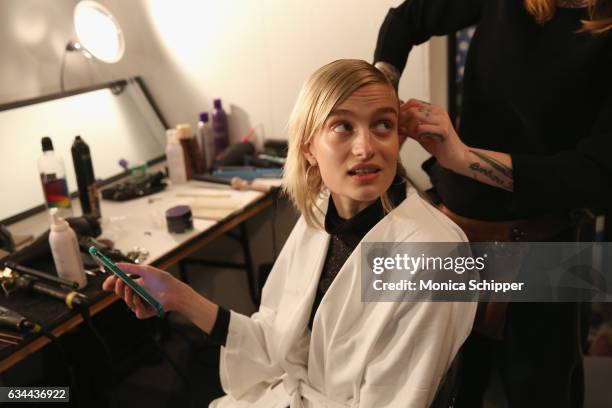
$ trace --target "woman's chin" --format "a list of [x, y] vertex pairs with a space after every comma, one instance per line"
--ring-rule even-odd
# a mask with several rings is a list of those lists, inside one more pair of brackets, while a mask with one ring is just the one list
[[361, 202], [372, 202], [380, 198], [386, 189], [383, 190], [379, 189], [373, 188], [371, 189], [362, 189], [362, 191], [355, 192], [355, 193], [350, 195], [353, 200]]

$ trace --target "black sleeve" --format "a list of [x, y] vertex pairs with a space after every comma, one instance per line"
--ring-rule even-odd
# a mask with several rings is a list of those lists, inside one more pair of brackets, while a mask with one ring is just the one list
[[590, 135], [577, 143], [575, 150], [562, 152], [551, 156], [521, 155], [511, 155], [514, 175], [514, 206], [521, 210], [565, 210], [579, 208], [611, 209], [612, 204], [612, 82], [609, 83], [607, 95], [592, 127], [585, 126]]
[[208, 335], [208, 340], [217, 345], [225, 346], [228, 334], [230, 319], [230, 312], [226, 309], [219, 307], [218, 310], [218, 314], [214, 325], [209, 336]]
[[379, 31], [374, 57], [374, 63], [381, 61], [388, 62], [397, 68], [401, 73], [404, 69], [409, 52], [413, 46], [423, 43], [433, 36], [450, 34], [458, 30], [475, 24], [479, 21], [484, 0], [407, 0], [398, 7], [390, 9]]

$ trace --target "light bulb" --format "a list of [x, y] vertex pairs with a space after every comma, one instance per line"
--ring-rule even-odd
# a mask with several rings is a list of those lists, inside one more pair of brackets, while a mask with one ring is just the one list
[[81, 1], [76, 6], [74, 12], [74, 20], [75, 30], [81, 45], [92, 55], [98, 59], [108, 63], [114, 63], [120, 60], [123, 55], [125, 46], [123, 35], [118, 23], [107, 9], [95, 1]]

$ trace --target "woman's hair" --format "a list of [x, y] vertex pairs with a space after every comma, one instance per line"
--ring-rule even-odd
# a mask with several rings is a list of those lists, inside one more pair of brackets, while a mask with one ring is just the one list
[[[283, 187], [295, 206], [303, 215], [307, 224], [313, 227], [322, 227], [322, 223], [315, 214], [315, 210], [320, 210], [315, 204], [325, 189], [319, 170], [317, 166], [311, 166], [306, 157], [305, 151], [332, 111], [341, 104], [356, 90], [366, 85], [373, 84], [384, 84], [389, 86], [390, 92], [395, 92], [394, 88], [382, 72], [369, 63], [362, 60], [346, 59], [332, 62], [320, 68], [312, 74], [302, 87], [288, 124], [288, 154], [283, 174]], [[386, 191], [381, 197], [383, 207], [387, 212], [394, 209]], [[399, 162], [399, 155], [397, 174], [401, 177], [405, 177], [405, 171]]]
[[[582, 20], [582, 27], [578, 32], [587, 32], [593, 34], [601, 34], [612, 29], [612, 0], [590, 0], [588, 5], [589, 15], [589, 20]], [[533, 15], [536, 20], [539, 24], [544, 24], [552, 18], [556, 10], [557, 4], [557, 0], [524, 0], [525, 7], [529, 13]]]

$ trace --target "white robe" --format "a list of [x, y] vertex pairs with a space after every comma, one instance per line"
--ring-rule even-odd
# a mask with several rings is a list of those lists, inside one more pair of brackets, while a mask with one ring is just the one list
[[[210, 406], [215, 408], [230, 407], [396, 407], [427, 408], [433, 400], [439, 383], [471, 329], [476, 309], [476, 303], [446, 302], [361, 302], [360, 244], [354, 250], [340, 270], [322, 300], [314, 318], [312, 334], [308, 326], [313, 303], [329, 242], [329, 234], [322, 230], [308, 227], [302, 216], [295, 226], [276, 261], [263, 290], [262, 302], [258, 312], [249, 317], [232, 312], [226, 346], [221, 349], [220, 372], [222, 386], [227, 395], [214, 401]], [[467, 242], [465, 235], [452, 221], [422, 199], [413, 188], [408, 188], [406, 199], [367, 233], [361, 242]]]

